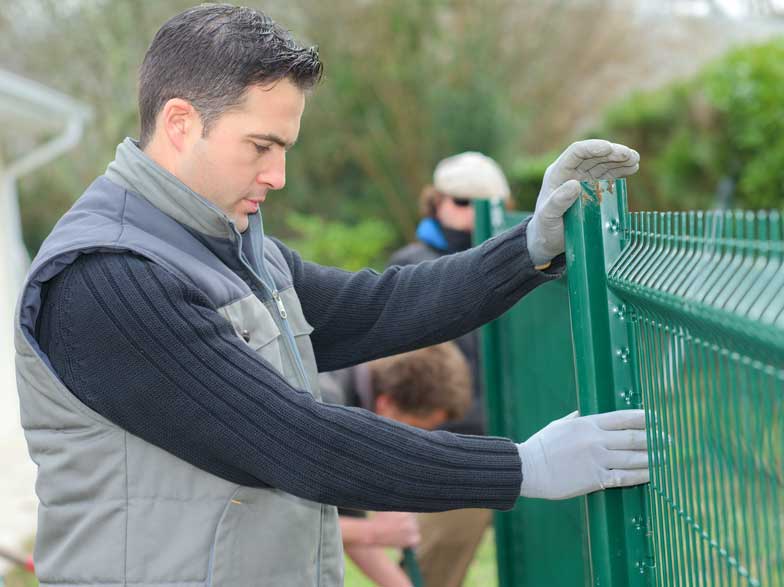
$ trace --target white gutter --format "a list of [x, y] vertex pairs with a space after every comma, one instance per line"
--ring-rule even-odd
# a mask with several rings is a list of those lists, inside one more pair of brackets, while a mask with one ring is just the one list
[[[65, 118], [65, 127], [62, 133], [6, 167], [5, 172], [17, 178], [49, 162], [77, 144], [82, 135], [85, 124], [91, 117], [91, 109], [61, 93], [36, 82], [5, 71], [0, 70], [0, 101], [0, 108], [45, 127], [61, 127]], [[31, 113], [30, 106], [34, 108], [35, 114]]]
[[[12, 194], [5, 203], [6, 226], [10, 231], [7, 243], [22, 243], [21, 219], [15, 185], [19, 178], [47, 164], [78, 144], [83, 134], [84, 128], [92, 116], [89, 108], [65, 95], [43, 85], [8, 72], [0, 70], [0, 108], [42, 127], [62, 127], [65, 118], [64, 128], [61, 133], [4, 167], [1, 174], [4, 185], [0, 187], [0, 193]], [[26, 259], [15, 259], [17, 273], [24, 273]]]
[[72, 114], [71, 118], [67, 120], [65, 128], [61, 134], [18, 159], [6, 167], [4, 172], [14, 180], [43, 166], [55, 159], [78, 144], [82, 136], [84, 128], [89, 118], [89, 114], [81, 111]]

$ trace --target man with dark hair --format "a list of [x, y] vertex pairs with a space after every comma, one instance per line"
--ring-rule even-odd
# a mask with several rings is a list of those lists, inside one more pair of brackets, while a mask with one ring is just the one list
[[301, 48], [288, 32], [264, 14], [248, 8], [217, 4], [192, 8], [174, 17], [159, 30], [145, 56], [139, 72], [139, 108], [141, 128], [139, 146], [144, 149], [154, 134], [158, 114], [171, 98], [185, 99], [199, 112], [205, 137], [219, 116], [228, 110], [241, 106], [248, 87], [273, 83], [284, 78], [303, 91], [311, 90], [322, 77], [323, 68], [316, 47]]
[[284, 187], [286, 151], [297, 141], [307, 90], [322, 76], [316, 51], [299, 47], [285, 31], [259, 12], [223, 5], [202, 5], [172, 18], [153, 38], [140, 88], [146, 120], [144, 147], [129, 138], [119, 145], [114, 160], [56, 225], [35, 258], [21, 293], [15, 332], [17, 375], [22, 421], [32, 458], [38, 464], [39, 523], [35, 557], [41, 587], [128, 585], [143, 587], [341, 585], [342, 553], [335, 505], [371, 510], [434, 511], [463, 507], [512, 508], [519, 495], [555, 499], [648, 481], [643, 413], [636, 410], [557, 420], [525, 442], [416, 430], [363, 410], [321, 404], [316, 374], [452, 339], [500, 315], [533, 288], [563, 272], [563, 213], [580, 194], [578, 179], [625, 176], [637, 171], [638, 155], [631, 149], [603, 141], [576, 142], [548, 169], [533, 219], [472, 250], [417, 266], [350, 273], [306, 262], [281, 242], [264, 236], [259, 208], [269, 192]]

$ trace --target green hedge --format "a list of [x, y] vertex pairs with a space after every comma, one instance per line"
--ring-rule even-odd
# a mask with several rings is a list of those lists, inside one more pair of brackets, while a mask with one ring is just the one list
[[591, 134], [634, 146], [642, 155], [641, 173], [633, 182], [633, 203], [637, 208], [666, 209], [711, 208], [723, 202], [717, 195], [722, 190], [731, 197], [722, 200], [730, 206], [748, 208], [781, 208], [784, 201], [784, 38], [763, 44], [736, 49], [707, 67], [691, 80], [675, 84], [654, 92], [635, 94], [609, 110], [601, 127]]

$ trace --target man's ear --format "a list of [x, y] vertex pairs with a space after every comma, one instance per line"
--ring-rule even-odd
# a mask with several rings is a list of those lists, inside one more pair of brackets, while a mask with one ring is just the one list
[[374, 412], [382, 417], [393, 418], [397, 413], [396, 407], [388, 395], [381, 393], [375, 398]]
[[188, 143], [192, 141], [194, 136], [201, 136], [202, 126], [200, 115], [189, 101], [179, 98], [174, 98], [167, 101], [159, 113], [156, 125], [165, 135], [177, 151], [183, 151]]
[[421, 427], [432, 430], [437, 428], [443, 424], [448, 421], [448, 415], [445, 409], [441, 408], [437, 408], [430, 412], [426, 418], [427, 425]]

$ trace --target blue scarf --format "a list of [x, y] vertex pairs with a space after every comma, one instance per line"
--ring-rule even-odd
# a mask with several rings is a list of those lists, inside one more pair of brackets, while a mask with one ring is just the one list
[[435, 219], [429, 217], [423, 219], [419, 224], [416, 231], [416, 237], [422, 242], [438, 250], [445, 252], [449, 250], [449, 247], [441, 226]]

